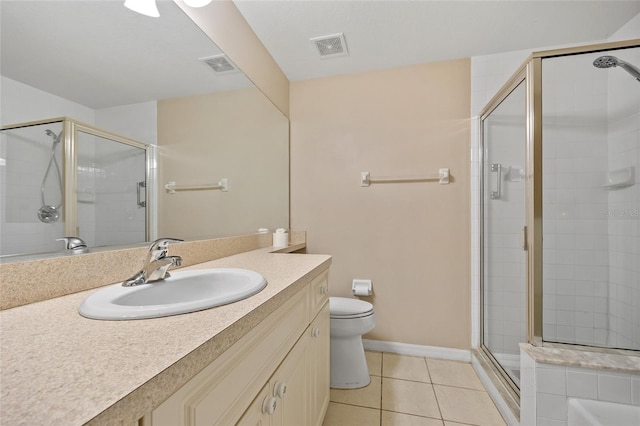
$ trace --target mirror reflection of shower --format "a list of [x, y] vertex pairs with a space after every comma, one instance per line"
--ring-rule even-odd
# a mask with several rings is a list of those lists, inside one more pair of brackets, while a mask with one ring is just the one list
[[[41, 207], [37, 213], [39, 220], [44, 223], [53, 223], [59, 220], [60, 214], [60, 209], [62, 202], [62, 181], [60, 168], [56, 156], [55, 150], [58, 144], [60, 143], [63, 132], [62, 131], [57, 135], [49, 129], [46, 129], [45, 134], [53, 138], [53, 141], [48, 165], [43, 177], [41, 185]], [[47, 204], [45, 200], [46, 190], [46, 184], [48, 179], [54, 179], [58, 184], [59, 189], [58, 194], [59, 201], [57, 205], [51, 204]], [[51, 172], [55, 174], [51, 177], [49, 177]], [[53, 165], [55, 170], [51, 171]]]
[[631, 64], [620, 59], [614, 56], [602, 56], [594, 59], [593, 65], [598, 68], [605, 68], [619, 67], [623, 69], [633, 76], [636, 80], [640, 81], [640, 69]]

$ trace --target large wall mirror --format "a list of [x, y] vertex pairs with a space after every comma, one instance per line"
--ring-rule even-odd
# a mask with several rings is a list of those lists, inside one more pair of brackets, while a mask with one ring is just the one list
[[[138, 243], [160, 236], [193, 239], [255, 233], [260, 228], [289, 227], [289, 125], [287, 119], [173, 1], [158, 1], [160, 18], [149, 18], [126, 9], [121, 1], [0, 1], [1, 56], [0, 124], [4, 127], [65, 117], [150, 146], [155, 155], [146, 165], [148, 174], [143, 187], [139, 175], [129, 181], [124, 176], [130, 168], [129, 149], [110, 151], [95, 140], [78, 148], [82, 170], [78, 169], [77, 199], [81, 210], [92, 212], [90, 220], [81, 221], [79, 235], [83, 236], [84, 223], [91, 223], [93, 235], [110, 235], [109, 244]], [[64, 172], [65, 154], [56, 140], [64, 129], [40, 124], [21, 134], [4, 132], [0, 141], [0, 233], [3, 261], [16, 259], [15, 255], [42, 253], [55, 256], [64, 246], [55, 239], [64, 236], [64, 227], [43, 221], [37, 216], [42, 206], [63, 204], [57, 192], [65, 185], [57, 181], [57, 166]], [[148, 230], [145, 237], [130, 236], [128, 218], [140, 217], [141, 209], [147, 209]], [[99, 185], [98, 181], [123, 182], [119, 185]], [[133, 194], [119, 196], [119, 187]], [[215, 188], [223, 179], [227, 188]], [[115, 211], [125, 212], [113, 221]], [[127, 238], [113, 240], [119, 233]], [[172, 183], [176, 191], [164, 188]], [[110, 194], [96, 194], [102, 188]]]

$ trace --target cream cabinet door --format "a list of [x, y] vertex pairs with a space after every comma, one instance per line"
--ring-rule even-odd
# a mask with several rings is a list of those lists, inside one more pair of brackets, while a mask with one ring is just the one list
[[306, 414], [309, 408], [308, 371], [308, 359], [307, 355], [309, 340], [308, 334], [304, 333], [286, 358], [271, 378], [272, 390], [273, 394], [277, 399], [277, 406], [273, 418], [272, 426], [299, 426], [307, 424]]
[[270, 381], [263, 388], [251, 404], [238, 422], [236, 426], [271, 426], [271, 418], [277, 407], [277, 399], [272, 395]]
[[328, 300], [306, 332], [310, 335], [309, 350], [309, 388], [310, 392], [309, 425], [321, 426], [328, 406], [330, 395], [330, 318], [329, 305]]
[[153, 426], [201, 426], [214, 424], [224, 426], [236, 423], [256, 395], [287, 356], [308, 327], [308, 287], [295, 295], [238, 341], [167, 400], [152, 412]]

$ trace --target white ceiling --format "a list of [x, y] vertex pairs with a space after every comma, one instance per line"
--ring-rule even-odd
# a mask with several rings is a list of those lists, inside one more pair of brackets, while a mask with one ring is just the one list
[[0, 53], [1, 75], [95, 109], [212, 92], [250, 86], [250, 82], [242, 73], [217, 75], [197, 58], [220, 54], [220, 50], [172, 1], [160, 0], [157, 4], [161, 14], [159, 19], [141, 15], [123, 7], [123, 0], [8, 1], [2, 0], [0, 4]]
[[[382, 1], [234, 0], [235, 4], [286, 75], [291, 81], [341, 74], [519, 50], [536, 49], [549, 46], [604, 40], [640, 12], [640, 1], [488, 1], [482, 0], [468, 1], [386, 0]], [[344, 32], [350, 56], [320, 59], [310, 38]]]
[[[410, 1], [388, 0], [382, 1], [234, 0], [237, 6], [290, 80], [297, 80], [516, 50], [605, 39], [640, 11], [640, 1]], [[0, 62], [2, 75], [94, 109], [245, 87], [251, 84], [242, 74], [217, 75], [196, 59], [221, 52], [171, 0], [157, 0], [161, 17], [156, 19], [137, 14], [123, 7], [123, 0], [66, 0], [60, 1], [0, 0]], [[344, 32], [350, 56], [321, 60], [309, 38]]]

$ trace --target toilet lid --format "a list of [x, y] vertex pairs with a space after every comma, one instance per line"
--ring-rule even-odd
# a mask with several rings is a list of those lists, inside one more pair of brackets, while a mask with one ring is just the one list
[[373, 304], [357, 299], [337, 297], [330, 297], [330, 316], [334, 318], [339, 317], [358, 317], [370, 314], [373, 310]]

